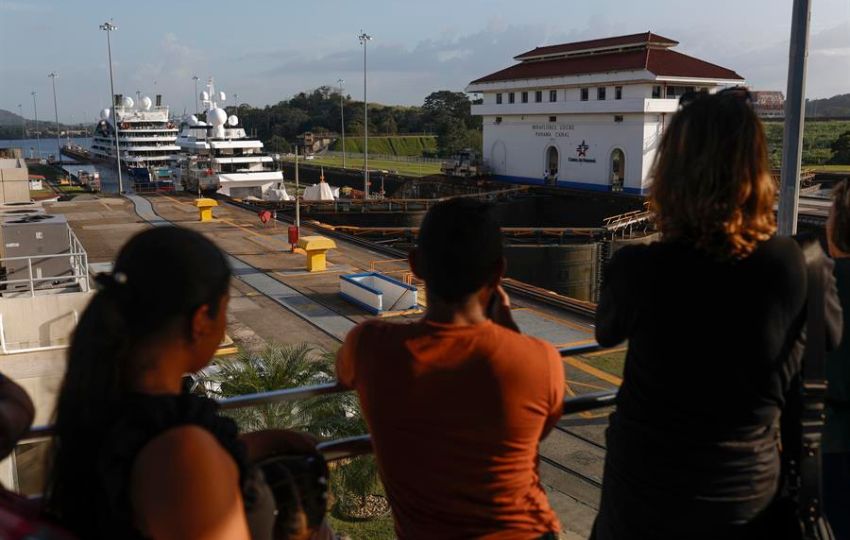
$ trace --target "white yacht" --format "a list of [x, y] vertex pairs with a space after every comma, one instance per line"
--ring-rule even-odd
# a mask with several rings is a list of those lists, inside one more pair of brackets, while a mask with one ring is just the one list
[[201, 93], [200, 98], [205, 108], [202, 120], [195, 115], [188, 117], [181, 127], [176, 143], [186, 155], [181, 161], [179, 172], [184, 189], [191, 192], [216, 191], [227, 196], [237, 198], [254, 198], [266, 200], [290, 200], [283, 185], [283, 173], [274, 167], [272, 157], [264, 153], [262, 141], [248, 138], [236, 115], [228, 116], [225, 110], [218, 105], [226, 100], [225, 92], [215, 93], [213, 79], [209, 79], [206, 90]]
[[161, 104], [161, 95], [156, 95], [156, 104], [148, 97], [137, 97], [139, 104], [128, 96], [115, 95], [115, 106], [103, 110], [93, 137], [91, 152], [93, 158], [106, 161], [115, 161], [115, 146], [114, 131], [117, 122], [121, 164], [129, 171], [131, 179], [136, 183], [158, 182], [169, 182], [172, 178], [171, 164], [175, 161], [180, 148], [175, 144], [178, 130], [175, 124], [169, 120], [168, 107]]

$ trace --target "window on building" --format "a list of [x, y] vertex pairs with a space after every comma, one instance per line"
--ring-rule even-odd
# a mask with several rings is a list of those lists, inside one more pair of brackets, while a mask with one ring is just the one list
[[666, 98], [678, 98], [686, 93], [695, 91], [695, 86], [668, 86], [666, 89]]
[[556, 102], [557, 100], [557, 91], [555, 90], [550, 90], [549, 93], [549, 102]]
[[502, 104], [502, 93], [497, 93], [496, 96], [496, 104]]
[[661, 98], [661, 91], [662, 87], [660, 86], [653, 86], [652, 89], [652, 97], [653, 99], [657, 99]]
[[551, 123], [555, 123], [557, 121], [557, 117], [555, 116], [550, 116], [549, 118], [549, 122]]
[[615, 123], [619, 123], [623, 122], [623, 116], [621, 115], [615, 115], [614, 118]]
[[527, 91], [523, 91], [521, 94], [521, 97], [522, 103], [528, 103], [528, 93]]
[[538, 90], [539, 91], [535, 91], [535, 102], [537, 103], [541, 103], [542, 101], [542, 91]]
[[597, 89], [597, 100], [605, 100], [606, 98], [606, 88], [604, 87], [600, 87], [598, 88]]
[[498, 116], [495, 119], [495, 123], [498, 124], [502, 123], [502, 117]]
[[615, 89], [615, 100], [621, 100], [622, 98], [622, 86], [616, 86]]
[[589, 89], [587, 88], [581, 88], [580, 91], [580, 97], [581, 101], [588, 101], [589, 97]]
[[514, 92], [510, 92], [508, 95], [508, 100], [509, 104], [511, 104], [515, 103], [515, 94]]

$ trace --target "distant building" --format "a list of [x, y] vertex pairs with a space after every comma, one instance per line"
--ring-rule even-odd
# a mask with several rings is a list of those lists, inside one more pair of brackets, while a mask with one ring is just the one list
[[302, 155], [310, 155], [323, 150], [329, 147], [336, 141], [337, 137], [335, 134], [327, 133], [328, 132], [320, 133], [306, 132], [296, 137], [296, 143]]
[[646, 192], [649, 171], [668, 116], [677, 110], [679, 97], [687, 91], [742, 84], [744, 79], [732, 70], [671, 50], [679, 42], [647, 32], [638, 34], [541, 47], [514, 57], [520, 63], [472, 81], [465, 91], [482, 95], [481, 103], [472, 106], [472, 113], [483, 117], [483, 148], [485, 161], [496, 179], [519, 183], [552, 185], [602, 191], [622, 191], [639, 194]]
[[777, 118], [784, 117], [784, 107], [785, 101], [783, 93], [779, 91], [752, 91], [753, 107], [758, 116], [765, 118]]
[[16, 148], [4, 148], [0, 150], [0, 205], [15, 203], [30, 202], [28, 169], [23, 156], [21, 150]]

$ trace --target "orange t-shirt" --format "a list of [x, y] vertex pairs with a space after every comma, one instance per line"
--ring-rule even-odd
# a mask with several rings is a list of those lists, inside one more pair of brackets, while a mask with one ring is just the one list
[[561, 358], [551, 344], [515, 332], [489, 321], [475, 325], [459, 326], [424, 321], [402, 325], [373, 319], [356, 327], [348, 335], [337, 357], [337, 376], [341, 383], [357, 391], [372, 437], [380, 472], [395, 518], [396, 533], [403, 539], [497, 538], [502, 539], [533, 539], [547, 532], [560, 532], [560, 525], [540, 484], [537, 468], [538, 445], [562, 415], [564, 373]]

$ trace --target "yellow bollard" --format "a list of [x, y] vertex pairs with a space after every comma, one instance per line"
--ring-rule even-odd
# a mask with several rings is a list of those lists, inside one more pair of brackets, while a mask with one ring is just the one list
[[336, 248], [334, 241], [321, 236], [303, 236], [298, 241], [298, 247], [304, 250], [307, 256], [307, 271], [312, 272], [322, 271], [326, 270], [326, 254], [328, 250]]
[[213, 199], [207, 198], [200, 198], [195, 200], [194, 204], [199, 210], [199, 217], [201, 222], [208, 222], [213, 220], [212, 209], [218, 205], [217, 201]]

